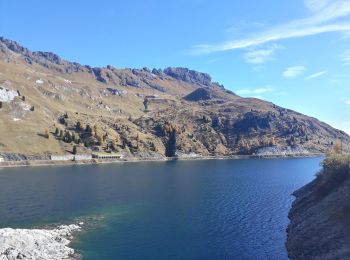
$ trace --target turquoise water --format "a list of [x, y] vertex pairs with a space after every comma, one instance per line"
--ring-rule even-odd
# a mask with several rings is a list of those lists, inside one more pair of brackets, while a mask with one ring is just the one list
[[87, 259], [288, 259], [284, 245], [288, 220], [287, 216], [293, 199], [290, 193], [313, 179], [319, 168], [320, 158], [293, 159], [220, 160], [134, 163], [76, 166], [0, 169], [0, 227], [31, 227], [55, 223], [68, 223], [81, 220], [85, 222], [86, 230], [78, 234], [71, 246], [76, 249]]

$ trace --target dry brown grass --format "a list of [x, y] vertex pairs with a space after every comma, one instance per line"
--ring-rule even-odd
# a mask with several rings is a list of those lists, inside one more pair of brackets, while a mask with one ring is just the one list
[[350, 155], [330, 154], [322, 163], [323, 168], [317, 175], [316, 183], [317, 183], [316, 189], [319, 196], [323, 197], [327, 195], [332, 191], [336, 189], [345, 181], [350, 177]]

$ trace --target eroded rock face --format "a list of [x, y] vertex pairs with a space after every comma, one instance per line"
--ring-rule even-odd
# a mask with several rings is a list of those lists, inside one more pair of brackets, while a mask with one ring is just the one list
[[30, 52], [27, 48], [25, 48], [16, 42], [11, 40], [0, 37], [0, 43], [1, 48], [5, 48], [5, 46], [9, 49], [17, 53], [19, 53], [26, 54]]
[[[350, 259], [350, 174], [349, 165], [344, 165], [342, 172], [334, 173], [326, 179], [318, 177], [314, 181], [298, 190], [293, 195], [296, 197], [289, 215], [291, 221], [287, 229], [288, 237], [286, 244], [289, 256], [293, 260], [332, 259]], [[340, 165], [337, 162], [336, 168]]]
[[38, 59], [47, 60], [58, 65], [62, 65], [63, 63], [63, 61], [58, 55], [51, 52], [43, 52], [39, 51], [37, 52], [33, 52], [33, 56], [34, 54]]
[[0, 229], [0, 260], [30, 259], [35, 259], [58, 260], [65, 259], [72, 256], [74, 254], [74, 250], [68, 247], [72, 233], [81, 230], [80, 226], [72, 224], [73, 225], [62, 225], [53, 230], [35, 229], [18, 229], [6, 228]]
[[172, 77], [178, 80], [181, 80], [189, 83], [193, 83], [201, 85], [210, 86], [211, 84], [211, 79], [210, 75], [185, 68], [176, 68], [168, 67], [170, 68], [166, 68], [163, 72], [167, 75]]

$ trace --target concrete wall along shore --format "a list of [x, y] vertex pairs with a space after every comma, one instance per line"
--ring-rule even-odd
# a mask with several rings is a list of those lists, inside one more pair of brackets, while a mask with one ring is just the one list
[[67, 154], [65, 155], [51, 155], [51, 160], [56, 161], [61, 161], [78, 160], [90, 160], [92, 159], [92, 155], [90, 154], [83, 154], [75, 155], [71, 154]]

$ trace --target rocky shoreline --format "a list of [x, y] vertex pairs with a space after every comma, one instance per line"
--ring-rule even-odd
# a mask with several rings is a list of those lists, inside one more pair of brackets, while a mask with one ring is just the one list
[[350, 220], [350, 157], [342, 156], [332, 158], [327, 158], [323, 163], [323, 169], [317, 175], [316, 179], [293, 193], [296, 198], [289, 213], [290, 223], [287, 229], [288, 236], [286, 246], [289, 256], [293, 260], [332, 259], [350, 259]]
[[0, 260], [31, 259], [59, 260], [64, 259], [76, 259], [78, 256], [73, 249], [68, 246], [73, 238], [73, 234], [81, 230], [83, 223], [78, 223], [80, 224], [61, 225], [53, 229], [20, 229], [6, 228], [0, 229]]

